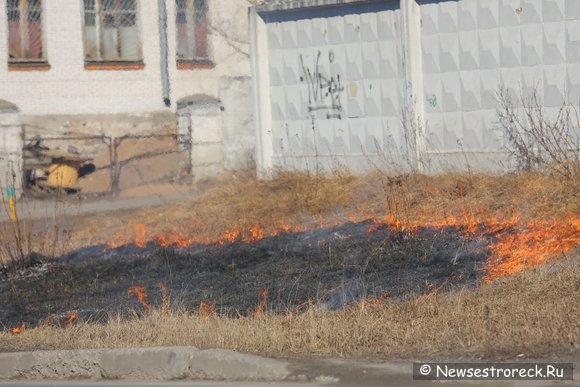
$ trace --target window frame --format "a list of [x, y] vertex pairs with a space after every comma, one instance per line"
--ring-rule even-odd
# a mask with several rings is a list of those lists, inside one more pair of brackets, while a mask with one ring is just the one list
[[[176, 68], [179, 70], [202, 69], [211, 69], [215, 67], [215, 65], [212, 59], [212, 51], [209, 27], [210, 21], [208, 0], [204, 1], [205, 12], [204, 13], [204, 19], [206, 27], [205, 35], [207, 55], [204, 57], [196, 57], [195, 55], [191, 58], [182, 58], [178, 57], [178, 50], [180, 46], [178, 25], [183, 23], [178, 23], [178, 15], [180, 11], [178, 4], [179, 0], [175, 0], [175, 11], [174, 20], [176, 53], [175, 51]], [[186, 11], [191, 11], [191, 13], [186, 13], [186, 20], [192, 19], [191, 26], [194, 29], [191, 35], [193, 42], [188, 38], [187, 45], [190, 45], [198, 39], [195, 32], [196, 23], [195, 20], [196, 17], [195, 0], [184, 0], [186, 4]], [[185, 24], [189, 26], [187, 22]]]
[[[6, 2], [5, 16], [7, 30], [6, 39], [8, 54], [7, 65], [8, 63], [8, 71], [45, 71], [50, 69], [46, 44], [45, 12], [46, 2], [42, 0], [38, 0], [40, 13], [39, 17], [40, 23], [41, 58], [27, 58], [23, 57], [15, 58], [10, 58], [10, 42], [11, 38], [10, 29], [10, 19], [9, 12], [10, 8], [7, 0]], [[22, 23], [22, 16], [29, 18], [29, 4], [30, 0], [18, 0], [18, 9], [19, 17], [18, 21], [19, 27], [19, 37], [21, 44], [20, 50], [23, 50], [22, 41], [26, 41], [22, 38], [27, 34], [28, 23]], [[30, 42], [28, 48], [30, 51]]]
[[[94, 0], [95, 4], [95, 24], [97, 43], [96, 41], [98, 58], [86, 58], [89, 51], [89, 43], [87, 35], [85, 0], [81, 0], [81, 23], [83, 43], [83, 54], [84, 66], [86, 70], [142, 70], [145, 66], [144, 62], [141, 14], [141, 5], [139, 0], [134, 0], [135, 8], [134, 12], [135, 16], [135, 26], [137, 33], [137, 40], [138, 50], [137, 59], [128, 59], [124, 58], [114, 59], [102, 59], [103, 53], [102, 38], [102, 31], [104, 23], [104, 11], [102, 11], [104, 0]], [[121, 17], [123, 11], [118, 9], [119, 14], [115, 13], [115, 17]], [[120, 24], [114, 28], [119, 36], [119, 30]], [[122, 0], [112, 0], [120, 3]], [[116, 49], [120, 50], [120, 46]]]

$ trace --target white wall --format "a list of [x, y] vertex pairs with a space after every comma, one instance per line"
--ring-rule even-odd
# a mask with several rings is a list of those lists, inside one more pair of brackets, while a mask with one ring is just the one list
[[482, 163], [505, 160], [505, 151], [509, 145], [502, 129], [497, 124], [497, 93], [500, 87], [508, 89], [514, 98], [529, 97], [535, 92], [549, 117], [558, 111], [565, 102], [578, 103], [580, 84], [578, 74], [580, 70], [580, 0], [461, 0], [432, 3], [426, 2], [421, 7], [425, 110], [425, 122], [427, 133], [427, 152], [435, 167], [438, 162], [466, 165], [464, 151], [480, 155], [478, 164], [471, 155], [470, 164], [478, 168]]
[[403, 45], [405, 30], [399, 1], [369, 3], [337, 4], [334, 9], [307, 8], [288, 13], [261, 14], [251, 18], [254, 25], [254, 44], [255, 88], [260, 94], [254, 103], [262, 103], [262, 111], [255, 113], [259, 136], [257, 161], [261, 174], [272, 168], [305, 169], [314, 171], [331, 169], [345, 165], [354, 170], [362, 170], [382, 163], [385, 155], [405, 153], [407, 146], [399, 114], [407, 99], [405, 87], [413, 75], [406, 67], [406, 49]]
[[21, 133], [20, 118], [16, 109], [11, 106], [7, 106], [4, 101], [0, 100], [0, 188], [3, 192], [0, 195], [0, 202], [6, 198], [6, 188], [13, 184], [19, 197], [21, 192], [22, 172], [22, 138]]
[[[50, 71], [8, 71], [8, 59], [7, 38], [0, 39], [0, 97], [17, 105], [24, 116], [92, 114], [144, 114], [163, 111], [175, 111], [175, 102], [180, 98], [191, 94], [202, 93], [217, 96], [219, 89], [219, 78], [223, 76], [247, 76], [250, 72], [247, 32], [247, 2], [243, 0], [208, 1], [210, 24], [228, 33], [226, 37], [214, 32], [210, 37], [211, 56], [216, 65], [214, 69], [177, 70], [175, 60], [175, 1], [167, 0], [169, 57], [172, 108], [165, 107], [162, 99], [158, 19], [158, 6], [155, 0], [138, 0], [140, 30], [145, 68], [141, 70], [122, 71], [108, 70], [85, 70], [82, 31], [82, 0], [44, 0], [43, 5], [44, 39]], [[0, 1], [0, 37], [7, 37], [6, 2]]]
[[[555, 112], [565, 101], [577, 105], [580, 99], [580, 0], [398, 0], [344, 4], [339, 0], [329, 0], [325, 15], [316, 8], [306, 8], [288, 12], [261, 13], [250, 18], [255, 31], [267, 31], [266, 36], [257, 33], [252, 37], [256, 104], [268, 105], [271, 115], [257, 111], [258, 167], [266, 170], [276, 167], [307, 169], [345, 165], [352, 169], [371, 169], [384, 160], [396, 167], [408, 165], [430, 172], [452, 169], [502, 170], [511, 167], [505, 132], [497, 124], [495, 94], [503, 84], [519, 97], [521, 89], [528, 96], [535, 85], [548, 115]], [[295, 59], [302, 55], [312, 67], [317, 51], [327, 53], [331, 48], [336, 54], [344, 87], [340, 94], [344, 113], [340, 119], [313, 118], [308, 109], [308, 90], [301, 78], [300, 63]], [[364, 13], [359, 12], [368, 4], [397, 5], [394, 10]], [[321, 62], [319, 72], [326, 77], [333, 74], [329, 66]], [[403, 120], [402, 111], [409, 113], [410, 120]], [[373, 76], [372, 65], [382, 70]], [[320, 18], [311, 18], [311, 12], [318, 12]], [[316, 2], [309, 0], [295, 6]], [[397, 34], [389, 33], [392, 25]], [[383, 148], [377, 152], [375, 143]]]

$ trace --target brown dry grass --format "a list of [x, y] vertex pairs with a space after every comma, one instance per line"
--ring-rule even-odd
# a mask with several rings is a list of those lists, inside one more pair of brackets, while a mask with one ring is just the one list
[[121, 243], [130, 242], [135, 238], [134, 224], [144, 224], [148, 238], [174, 229], [203, 231], [208, 235], [219, 235], [236, 225], [245, 230], [258, 223], [265, 227], [282, 222], [298, 225], [316, 224], [333, 219], [346, 220], [352, 219], [361, 220], [374, 215], [381, 216], [389, 214], [403, 222], [439, 220], [447, 216], [460, 216], [467, 214], [483, 220], [489, 216], [508, 218], [516, 214], [520, 220], [560, 218], [580, 213], [579, 182], [562, 180], [559, 176], [540, 173], [518, 173], [503, 175], [483, 175], [447, 174], [435, 176], [413, 175], [389, 176], [379, 172], [358, 176], [340, 171], [329, 175], [321, 176], [297, 172], [280, 173], [275, 180], [261, 181], [249, 174], [231, 182], [210, 187], [193, 199], [160, 208], [150, 208], [115, 215], [102, 214], [78, 220], [73, 245], [84, 245], [116, 239]]
[[[114, 317], [107, 325], [83, 323], [64, 329], [46, 327], [27, 330], [21, 335], [0, 334], [1, 350], [19, 350], [174, 345], [194, 345], [202, 348], [217, 347], [281, 356], [403, 357], [425, 355], [509, 356], [522, 352], [530, 356], [540, 356], [569, 349], [580, 344], [580, 266], [555, 272], [538, 269], [468, 291], [425, 297], [403, 303], [361, 304], [336, 312], [322, 311], [312, 307], [304, 313], [295, 315], [265, 315], [255, 318], [201, 318], [194, 313], [174, 308], [168, 315], [156, 310], [144, 318], [136, 318], [126, 321]], [[580, 212], [578, 181], [564, 181], [553, 175], [537, 173], [520, 173], [497, 176], [483, 175], [447, 174], [433, 177], [420, 175], [390, 176], [377, 172], [362, 176], [339, 172], [325, 176], [315, 176], [304, 173], [281, 173], [275, 180], [259, 181], [249, 174], [232, 182], [206, 187], [196, 198], [160, 208], [151, 208], [117, 214], [103, 214], [76, 219], [70, 248], [110, 240], [119, 235], [127, 243], [135, 237], [131, 224], [144, 224], [149, 236], [194, 222], [208, 233], [219, 234], [235, 225], [244, 228], [256, 223], [265, 225], [285, 219], [288, 223], [299, 224], [317, 223], [330, 219], [364, 218], [368, 216], [389, 214], [403, 222], [437, 220], [450, 215], [472, 214], [482, 219], [487, 216], [508, 217], [516, 215], [522, 220], [577, 217]]]
[[278, 356], [298, 357], [321, 356], [377, 358], [401, 358], [423, 356], [460, 356], [496, 358], [512, 357], [520, 353], [537, 358], [553, 354], [564, 354], [577, 349], [580, 342], [580, 303], [580, 268], [577, 264], [556, 270], [544, 268], [499, 281], [472, 291], [465, 290], [397, 303], [361, 303], [339, 311], [322, 311], [312, 307], [300, 314], [273, 315], [269, 314], [246, 318], [204, 317], [179, 309], [168, 314], [156, 309], [144, 317], [125, 320], [114, 318], [105, 325], [82, 323], [70, 328], [39, 328], [26, 330], [20, 335], [0, 334], [1, 351], [24, 350], [192, 345], [202, 348], [227, 348], [247, 352]]

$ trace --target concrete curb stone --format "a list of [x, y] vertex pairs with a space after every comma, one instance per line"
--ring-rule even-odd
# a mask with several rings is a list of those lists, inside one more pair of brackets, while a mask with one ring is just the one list
[[69, 351], [46, 351], [15, 353], [6, 353], [0, 354], [0, 379], [55, 379], [78, 378], [93, 378], [99, 375], [98, 360], [99, 362], [99, 354], [97, 350], [73, 350]]
[[251, 355], [243, 354], [230, 350], [212, 349], [208, 349], [192, 354], [190, 361], [190, 371], [194, 379], [211, 380], [233, 380], [256, 381], [261, 380], [265, 381], [280, 380], [287, 378], [290, 373], [288, 364], [278, 360]]
[[100, 358], [101, 376], [105, 379], [143, 379], [164, 380], [183, 379], [187, 377], [189, 373], [189, 358], [191, 354], [197, 352], [197, 349], [192, 347], [164, 347], [162, 348], [152, 348], [104, 350], [100, 353]]
[[44, 379], [89, 379], [94, 380], [105, 379], [150, 380], [216, 380], [239, 381], [279, 381], [287, 379], [290, 375], [289, 364], [282, 361], [220, 349], [200, 350], [194, 347], [160, 347], [153, 348], [78, 350], [25, 352], [21, 353], [0, 353], [0, 380], [23, 379], [27, 380]]

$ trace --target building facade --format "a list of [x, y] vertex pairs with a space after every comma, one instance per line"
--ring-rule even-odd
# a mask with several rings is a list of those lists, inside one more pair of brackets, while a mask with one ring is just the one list
[[[240, 0], [1, 0], [0, 8], [0, 98], [17, 106], [24, 129], [25, 140], [38, 136], [49, 138], [66, 136], [103, 135], [112, 138], [135, 134], [176, 133], [178, 104], [181, 99], [199, 95], [220, 101], [221, 115], [218, 122], [231, 127], [215, 127], [222, 155], [211, 162], [226, 166], [226, 142], [235, 140], [223, 137], [237, 131], [244, 146], [252, 147], [251, 119], [249, 43], [247, 37], [247, 1]], [[251, 162], [253, 149], [234, 149], [239, 158], [229, 161], [230, 168]], [[92, 149], [90, 153], [98, 159], [100, 150]]]

